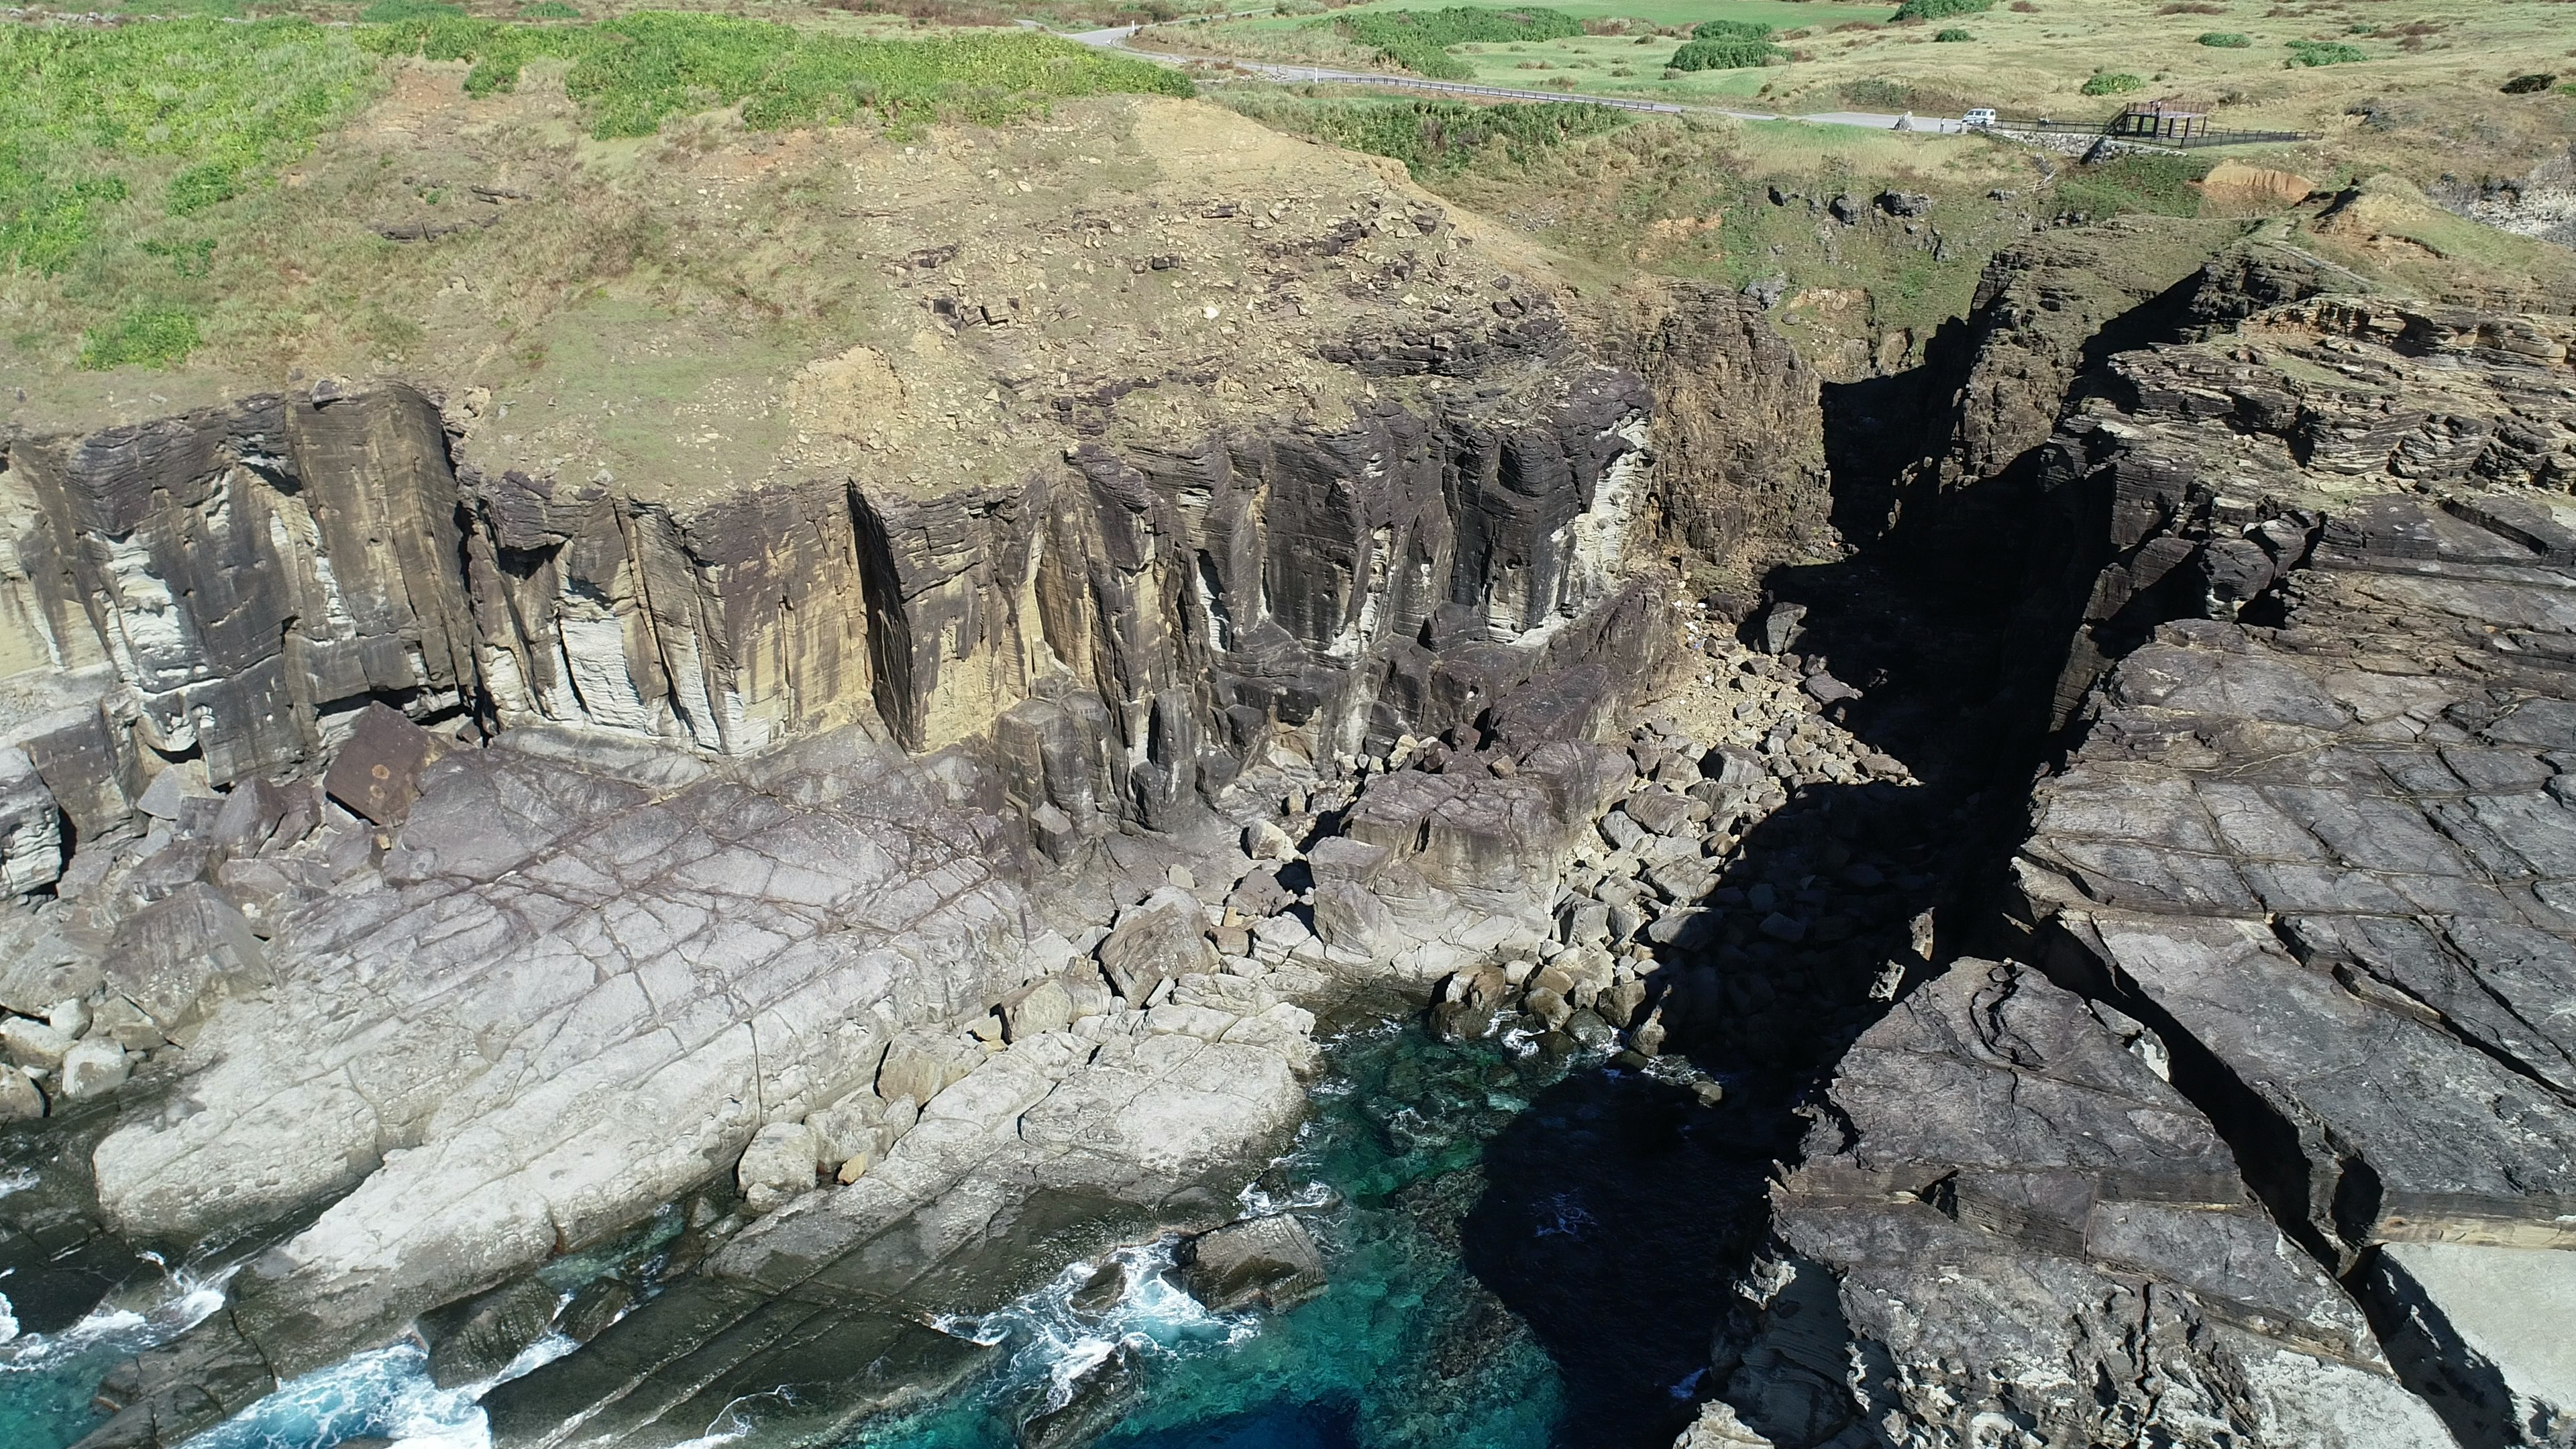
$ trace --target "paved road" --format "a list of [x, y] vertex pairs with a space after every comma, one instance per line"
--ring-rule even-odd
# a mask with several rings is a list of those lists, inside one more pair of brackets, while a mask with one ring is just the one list
[[1142, 26], [1130, 25], [1070, 34], [1065, 38], [1161, 63], [1179, 64], [1194, 60], [1225, 64], [1274, 82], [1300, 84], [1320, 83], [1366, 85], [1492, 99], [1546, 102], [1580, 102], [1640, 113], [1717, 115], [1749, 120], [1794, 120], [1883, 130], [1906, 129], [1928, 133], [1959, 134], [1968, 129], [1959, 120], [1852, 112], [1831, 112], [1797, 116], [1562, 92], [1484, 86], [1400, 75], [1135, 49], [1129, 43]]

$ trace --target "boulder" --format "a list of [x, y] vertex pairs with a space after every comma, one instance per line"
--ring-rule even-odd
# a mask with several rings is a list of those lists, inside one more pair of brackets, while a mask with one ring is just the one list
[[353, 813], [379, 826], [401, 825], [420, 794], [420, 774], [438, 752], [436, 739], [402, 714], [380, 703], [371, 703], [359, 712], [353, 733], [323, 778], [328, 795]]
[[216, 991], [253, 989], [270, 979], [264, 951], [245, 918], [212, 885], [193, 881], [121, 922], [101, 965], [109, 987], [140, 1009], [167, 1038], [184, 1041], [203, 1018]]
[[10, 1017], [0, 1020], [0, 1054], [16, 1066], [54, 1071], [60, 1068], [73, 1044], [71, 1036], [45, 1022], [26, 1018]]
[[1007, 995], [998, 1008], [1005, 1026], [1005, 1040], [1015, 1043], [1035, 1035], [1068, 1029], [1074, 1020], [1074, 1004], [1064, 985], [1054, 978], [1047, 978]]
[[1097, 949], [1098, 962], [1111, 987], [1132, 1006], [1144, 1002], [1163, 981], [1186, 972], [1215, 972], [1219, 966], [1213, 945], [1207, 940], [1204, 910], [1193, 895], [1168, 885], [1122, 912], [1115, 928]]
[[772, 1123], [758, 1130], [736, 1167], [736, 1181], [749, 1210], [763, 1214], [815, 1188], [818, 1165], [824, 1154], [821, 1140], [813, 1128], [803, 1123]]
[[890, 1102], [907, 1097], [916, 1103], [927, 1103], [952, 1083], [961, 1080], [985, 1059], [984, 1049], [953, 1032], [930, 1028], [899, 1033], [889, 1045], [876, 1077], [877, 1095]]
[[69, 1100], [80, 1101], [102, 1096], [123, 1085], [129, 1077], [131, 1065], [127, 1052], [114, 1041], [95, 1037], [74, 1044], [63, 1058], [59, 1079], [61, 1095]]
[[0, 1063], [0, 1122], [35, 1119], [45, 1115], [46, 1103], [42, 1092], [22, 1069]]
[[1323, 1255], [1300, 1220], [1290, 1213], [1241, 1220], [1187, 1241], [1178, 1256], [1189, 1292], [1214, 1313], [1234, 1312], [1257, 1302], [1273, 1311], [1284, 1311], [1321, 1293], [1325, 1286]]

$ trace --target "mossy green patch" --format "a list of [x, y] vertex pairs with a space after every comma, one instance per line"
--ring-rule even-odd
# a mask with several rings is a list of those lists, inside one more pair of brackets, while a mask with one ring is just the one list
[[2126, 73], [2102, 72], [2088, 77], [2078, 90], [2085, 96], [2099, 96], [2129, 93], [2143, 89], [2146, 83], [2142, 77]]
[[104, 370], [121, 366], [169, 367], [183, 361], [201, 340], [196, 316], [181, 308], [149, 307], [126, 311], [107, 323], [87, 330], [82, 337], [78, 363], [85, 370]]

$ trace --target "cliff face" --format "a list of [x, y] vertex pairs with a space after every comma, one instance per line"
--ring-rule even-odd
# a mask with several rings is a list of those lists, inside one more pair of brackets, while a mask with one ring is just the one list
[[[2034, 736], [2061, 727], [2014, 867], [2000, 963], [1961, 958], [1906, 997], [1834, 1066], [1796, 1167], [1773, 1192], [1774, 1249], [1747, 1282], [1714, 1364], [1746, 1425], [1797, 1449], [1871, 1431], [1900, 1444], [1943, 1444], [2006, 1421], [2040, 1442], [2553, 1443], [2567, 1408], [2511, 1349], [2463, 1350], [2488, 1315], [2551, 1314], [2576, 1158], [2568, 1041], [2550, 1022], [2576, 986], [2576, 919], [2563, 906], [2576, 825], [2559, 784], [2568, 700], [2565, 592], [2576, 543], [2568, 321], [2389, 295], [2294, 247], [2232, 247], [2129, 313], [2065, 329], [2066, 381], [2044, 442], [1993, 404], [2031, 328], [1989, 330], [1962, 387], [1951, 456], [1979, 488], [2018, 469], [2029, 515], [2011, 523], [1915, 495], [1926, 527], [1998, 530], [2025, 594], [2004, 631]], [[2040, 287], [2097, 297], [2103, 289], [2055, 266], [1998, 276], [1991, 303]]]
[[1536, 707], [1577, 735], [1611, 692], [1607, 671], [1548, 701], [1523, 696], [1595, 640], [1579, 626], [1619, 594], [1650, 428], [1648, 392], [1635, 376], [1569, 359], [1566, 382], [1533, 396], [1486, 395], [1417, 412], [1390, 401], [1337, 428], [1254, 425], [1191, 450], [1123, 455], [1086, 442], [1049, 474], [937, 493], [839, 478], [759, 488], [681, 509], [580, 485], [452, 467], [436, 407], [405, 387], [322, 401], [270, 398], [144, 428], [12, 448], [6, 482], [34, 504], [14, 586], [46, 656], [110, 665], [119, 752], [200, 759], [215, 786], [323, 759], [359, 705], [388, 699], [418, 717], [569, 724], [734, 756], [862, 718], [915, 751], [994, 734], [1025, 804], [1085, 820], [1101, 809], [1151, 820], [1218, 789], [1275, 737], [1326, 757]]

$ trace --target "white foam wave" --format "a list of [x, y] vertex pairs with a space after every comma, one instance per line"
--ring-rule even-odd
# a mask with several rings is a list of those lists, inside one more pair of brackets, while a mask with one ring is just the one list
[[[129, 1354], [171, 1340], [220, 1309], [232, 1268], [204, 1278], [184, 1268], [166, 1272], [161, 1281], [120, 1301], [103, 1303], [78, 1322], [52, 1334], [23, 1333], [4, 1297], [0, 1299], [0, 1374], [46, 1372], [78, 1356], [92, 1353]], [[156, 1255], [143, 1255], [157, 1265], [162, 1262]]]
[[289, 1382], [222, 1423], [186, 1441], [186, 1449], [301, 1449], [357, 1437], [385, 1438], [397, 1449], [490, 1449], [488, 1422], [479, 1401], [499, 1384], [528, 1373], [576, 1348], [573, 1339], [550, 1332], [522, 1351], [494, 1377], [442, 1389], [428, 1375], [426, 1349], [410, 1341], [362, 1353]]
[[[1238, 1344], [1259, 1330], [1251, 1314], [1219, 1315], [1208, 1310], [1169, 1276], [1178, 1236], [1167, 1236], [1150, 1243], [1122, 1247], [1109, 1254], [1072, 1263], [1042, 1287], [988, 1314], [935, 1316], [930, 1323], [941, 1332], [983, 1345], [1009, 1348], [1009, 1357], [994, 1382], [997, 1393], [1015, 1393], [1044, 1384], [1046, 1411], [1068, 1404], [1085, 1376], [1122, 1349], [1143, 1356], [1161, 1356]], [[1124, 1284], [1115, 1300], [1089, 1312], [1074, 1306], [1073, 1298], [1112, 1262], [1122, 1271]]]

